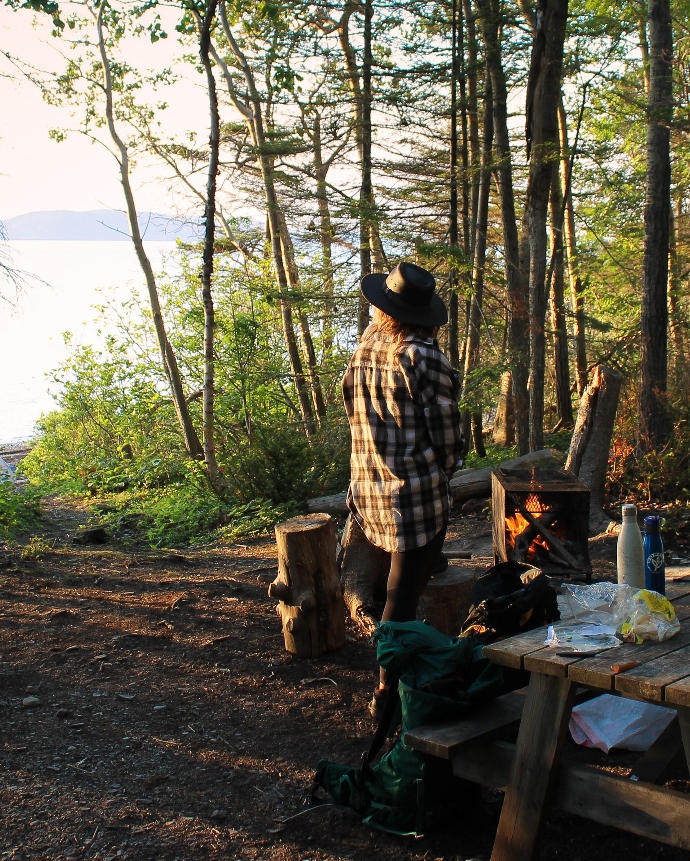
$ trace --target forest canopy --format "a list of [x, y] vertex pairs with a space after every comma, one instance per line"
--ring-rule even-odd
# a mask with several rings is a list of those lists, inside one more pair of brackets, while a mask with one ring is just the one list
[[[141, 517], [153, 541], [193, 537], [201, 528], [224, 527], [230, 536], [248, 523], [266, 525], [313, 496], [345, 489], [348, 476], [348, 437], [339, 379], [370, 312], [357, 287], [362, 276], [410, 259], [432, 271], [451, 316], [439, 340], [462, 377], [462, 406], [475, 457], [482, 456], [486, 431], [492, 425], [503, 374], [511, 372], [517, 451], [538, 450], [554, 431], [571, 431], [580, 398], [596, 366], [604, 364], [624, 375], [610, 466], [609, 499], [686, 500], [690, 492], [688, 409], [688, 284], [690, 252], [688, 162], [690, 7], [685, 2], [584, 0], [408, 2], [267, 2], [88, 2], [44, 6], [54, 23], [53, 39], [65, 59], [59, 74], [35, 70], [27, 57], [11, 57], [15, 74], [29, 76], [52, 104], [71, 107], [77, 132], [108, 146], [122, 184], [135, 247], [146, 280], [148, 301], [102, 312], [118, 319], [104, 349], [78, 348], [55, 376], [58, 409], [41, 420], [42, 437], [24, 466], [31, 478], [48, 486], [110, 496], [116, 517]], [[140, 163], [152, 164], [206, 232], [199, 245], [179, 246], [169, 274], [153, 272], [138, 225], [134, 176]], [[190, 82], [207, 107], [208, 126], [180, 129]], [[29, 15], [42, 4], [28, 3], [14, 13]], [[59, 142], [69, 131], [59, 127], [50, 133]]]

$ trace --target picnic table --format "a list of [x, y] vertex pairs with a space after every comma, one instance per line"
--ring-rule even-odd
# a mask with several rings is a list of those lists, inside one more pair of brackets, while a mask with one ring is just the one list
[[[483, 654], [498, 665], [531, 671], [528, 689], [503, 696], [497, 708], [488, 706], [474, 721], [425, 727], [407, 733], [406, 740], [417, 749], [449, 759], [457, 775], [487, 786], [506, 790], [491, 861], [528, 861], [532, 858], [542, 822], [550, 804], [571, 813], [685, 849], [690, 849], [690, 795], [654, 783], [682, 746], [690, 769], [690, 571], [686, 568], [670, 574], [667, 590], [681, 624], [681, 632], [664, 643], [627, 644], [590, 657], [559, 656], [556, 649], [544, 647], [544, 627], [486, 646]], [[592, 695], [591, 691], [610, 693], [676, 708], [678, 716], [635, 767], [631, 777], [623, 777], [592, 766], [564, 761], [561, 757], [571, 712], [578, 694]], [[506, 729], [520, 726], [515, 745], [501, 739]], [[640, 665], [623, 672], [615, 672], [614, 665], [634, 660]]]

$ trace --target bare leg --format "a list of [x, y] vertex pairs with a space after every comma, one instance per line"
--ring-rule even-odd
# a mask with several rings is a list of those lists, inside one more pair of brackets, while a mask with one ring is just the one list
[[[381, 621], [391, 621], [400, 622], [413, 621], [416, 617], [416, 612], [420, 597], [430, 578], [431, 568], [441, 552], [445, 538], [446, 528], [444, 527], [428, 544], [402, 553], [392, 553], [390, 570], [387, 585], [387, 598]], [[380, 674], [379, 689], [385, 689], [385, 671], [381, 667]]]

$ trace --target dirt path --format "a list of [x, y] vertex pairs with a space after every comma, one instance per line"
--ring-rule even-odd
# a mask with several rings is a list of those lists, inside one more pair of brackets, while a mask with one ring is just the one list
[[[3, 730], [0, 751], [0, 859], [70, 859], [188, 861], [207, 859], [266, 859], [270, 861], [408, 861], [489, 858], [497, 817], [496, 801], [459, 814], [456, 821], [422, 840], [396, 838], [364, 827], [354, 813], [330, 806], [311, 807], [306, 797], [315, 764], [321, 757], [356, 765], [373, 729], [366, 710], [375, 670], [373, 647], [350, 629], [345, 649], [316, 661], [294, 660], [284, 652], [280, 625], [265, 589], [277, 570], [274, 542], [268, 537], [229, 547], [160, 552], [107, 545], [79, 548], [70, 538], [86, 514], [54, 500], [48, 509], [40, 558], [22, 558], [21, 548], [0, 550], [0, 710]], [[687, 860], [687, 854], [563, 816], [554, 815], [546, 828], [544, 858], [596, 861], [615, 858]], [[462, 543], [487, 541], [487, 522], [466, 518], [454, 522], [450, 537]], [[604, 558], [596, 563], [601, 574], [612, 564]]]

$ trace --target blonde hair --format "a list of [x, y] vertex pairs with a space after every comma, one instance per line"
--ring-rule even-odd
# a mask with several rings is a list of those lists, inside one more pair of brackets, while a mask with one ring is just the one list
[[407, 336], [411, 334], [417, 334], [426, 338], [435, 338], [438, 332], [438, 327], [431, 327], [404, 323], [392, 317], [374, 305], [374, 312], [372, 324], [376, 331], [384, 335], [392, 337], [394, 340], [401, 341]]

